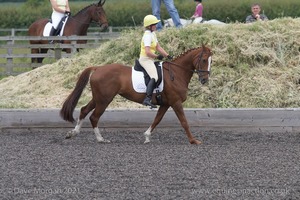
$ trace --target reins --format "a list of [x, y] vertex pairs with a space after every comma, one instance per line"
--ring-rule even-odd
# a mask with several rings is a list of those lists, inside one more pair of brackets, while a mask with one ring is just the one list
[[84, 22], [81, 21], [76, 19], [72, 16], [71, 15], [72, 20], [76, 21], [78, 23], [87, 25], [92, 24], [96, 24], [100, 26], [104, 23], [98, 22], [93, 21], [88, 23]]
[[[208, 73], [208, 75], [210, 75], [210, 71], [206, 70], [200, 70], [201, 65], [200, 62], [202, 58], [203, 54], [203, 51], [202, 51], [197, 61], [196, 66], [198, 66], [198, 69], [192, 70], [190, 71], [193, 73], [197, 73], [199, 77], [205, 76], [201, 73]], [[180, 65], [174, 62], [170, 61], [164, 61], [164, 63], [168, 63], [170, 65], [166, 65], [168, 66], [168, 69], [164, 68], [170, 72], [170, 76], [171, 80], [174, 80], [174, 75], [171, 69], [170, 64], [180, 68], [182, 69], [186, 69], [184, 68]]]
[[202, 51], [197, 62], [196, 66], [199, 66], [197, 70], [193, 70], [193, 72], [198, 74], [200, 78], [202, 76], [204, 76], [199, 73], [202, 73], [207, 72], [208, 74], [209, 75], [210, 75], [210, 71], [206, 70], [200, 70], [200, 66], [201, 68], [200, 63], [203, 55], [203, 51]]
[[[96, 21], [87, 22], [86, 24], [86, 22], [82, 22], [82, 21], [76, 19], [75, 17], [71, 16], [70, 18], [78, 23], [87, 25], [92, 24], [96, 24], [100, 26], [105, 23], [101, 23], [101, 22], [100, 20], [96, 22]], [[82, 12], [85, 12], [82, 14], [85, 14], [86, 13], [88, 8], [92, 6], [98, 6], [95, 4], [91, 4], [93, 5], [88, 6], [77, 13], [75, 16]], [[98, 19], [100, 15], [98, 11], [96, 13], [98, 17]]]

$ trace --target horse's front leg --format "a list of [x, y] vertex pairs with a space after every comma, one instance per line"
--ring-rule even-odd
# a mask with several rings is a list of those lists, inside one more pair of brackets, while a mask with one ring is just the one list
[[193, 144], [201, 144], [201, 141], [197, 140], [198, 139], [195, 139], [190, 130], [189, 125], [187, 121], [186, 116], [185, 116], [183, 108], [182, 103], [178, 103], [173, 106], [172, 107], [181, 124], [185, 131], [190, 143]]
[[164, 106], [160, 106], [157, 113], [155, 118], [152, 124], [147, 130], [145, 133], [144, 131], [145, 141], [144, 143], [149, 143], [150, 141], [150, 139], [152, 132], [157, 125], [158, 125], [165, 114], [169, 107], [170, 106], [166, 106], [162, 105]]

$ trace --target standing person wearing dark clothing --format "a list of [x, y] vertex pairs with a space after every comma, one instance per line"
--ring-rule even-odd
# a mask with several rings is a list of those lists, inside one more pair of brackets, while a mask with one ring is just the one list
[[260, 14], [261, 9], [260, 5], [256, 3], [257, 4], [253, 4], [251, 7], [252, 14], [246, 17], [246, 23], [250, 23], [258, 21], [267, 21], [268, 19], [266, 15], [262, 14]]

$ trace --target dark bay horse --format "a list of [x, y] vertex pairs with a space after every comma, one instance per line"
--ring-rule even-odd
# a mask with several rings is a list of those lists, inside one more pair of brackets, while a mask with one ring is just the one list
[[[65, 26], [63, 36], [67, 36], [74, 35], [82, 36], [87, 35], [87, 30], [92, 21], [96, 23], [100, 26], [100, 32], [108, 27], [108, 24], [105, 12], [102, 6], [104, 5], [105, 1], [100, 0], [97, 4], [92, 4], [84, 8], [76, 14], [68, 19]], [[30, 25], [28, 32], [29, 36], [43, 36], [43, 31], [45, 26], [49, 21], [49, 19], [39, 19]], [[31, 51], [32, 54], [47, 53], [48, 49], [44, 48], [42, 49], [36, 48], [32, 48]], [[29, 44], [46, 44], [49, 42], [46, 40], [31, 40]], [[32, 63], [37, 62], [41, 64], [44, 58], [32, 58]], [[85, 43], [88, 41], [81, 40], [76, 43]], [[72, 43], [69, 41], [62, 41], [62, 43]], [[70, 53], [71, 49], [64, 50], [68, 53]]]
[[[94, 110], [90, 117], [90, 120], [96, 137], [99, 142], [110, 142], [103, 138], [98, 127], [98, 122], [101, 116], [105, 111], [107, 107], [116, 95], [118, 94], [130, 100], [138, 103], [142, 103], [145, 97], [145, 93], [138, 93], [133, 89], [131, 77], [132, 75], [132, 67], [127, 66], [115, 63], [96, 67], [89, 67], [84, 70], [80, 76], [78, 81], [74, 89], [66, 99], [60, 111], [60, 114], [63, 119], [70, 122], [74, 122], [73, 113], [84, 88], [89, 81], [93, 97], [89, 103], [83, 107], [81, 109], [80, 115], [75, 128], [67, 134], [67, 139], [79, 133], [84, 119], [90, 111]], [[172, 107], [186, 133], [190, 143], [193, 144], [201, 144], [199, 140], [195, 139], [190, 130], [184, 111], [182, 103], [186, 100], [187, 97], [188, 85], [194, 73], [197, 73], [199, 78], [200, 83], [204, 84], [208, 81], [210, 73], [212, 51], [204, 45], [197, 48], [188, 50], [175, 58], [172, 62], [167, 61], [163, 62], [164, 86], [162, 93], [163, 104], [159, 108], [155, 118], [152, 124], [144, 134], [146, 139], [145, 143], [150, 142], [150, 137], [153, 130], [160, 122], [167, 110]], [[157, 104], [156, 99], [152, 98], [152, 103]]]

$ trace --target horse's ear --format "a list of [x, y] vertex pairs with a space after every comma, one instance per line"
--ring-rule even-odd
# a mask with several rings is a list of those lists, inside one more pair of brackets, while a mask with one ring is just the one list
[[98, 5], [99, 6], [103, 6], [106, 0], [103, 0], [103, 3], [102, 0], [99, 0]]
[[205, 43], [202, 41], [202, 47], [203, 47], [207, 46], [208, 42], [207, 40]]

